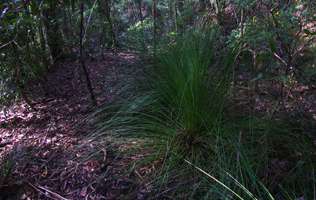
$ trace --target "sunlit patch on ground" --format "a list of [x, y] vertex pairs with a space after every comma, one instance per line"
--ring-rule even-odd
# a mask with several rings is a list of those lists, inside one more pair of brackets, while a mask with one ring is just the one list
[[[90, 125], [82, 125], [83, 120], [91, 110], [86, 88], [81, 72], [76, 63], [64, 62], [53, 72], [48, 75], [46, 86], [49, 90], [46, 95], [35, 85], [29, 93], [34, 98], [36, 111], [31, 109], [22, 101], [0, 112], [0, 152], [1, 164], [7, 170], [0, 179], [0, 191], [6, 191], [8, 198], [14, 198], [17, 193], [12, 191], [18, 191], [19, 196], [23, 199], [44, 199], [48, 198], [83, 199], [115, 199], [133, 191], [131, 188], [137, 188], [139, 184], [132, 180], [125, 173], [126, 167], [129, 163], [138, 158], [133, 157], [125, 159], [122, 155], [118, 156], [107, 146], [91, 142], [87, 145], [83, 139], [89, 134]], [[107, 53], [101, 58], [91, 61], [87, 61], [87, 66], [94, 81], [93, 85], [99, 104], [113, 100], [117, 90], [116, 85], [127, 74], [131, 74], [138, 61], [138, 55], [126, 52], [121, 52], [117, 54]], [[121, 143], [115, 147], [120, 151], [129, 147]], [[99, 153], [95, 154], [95, 149], [100, 149]]]

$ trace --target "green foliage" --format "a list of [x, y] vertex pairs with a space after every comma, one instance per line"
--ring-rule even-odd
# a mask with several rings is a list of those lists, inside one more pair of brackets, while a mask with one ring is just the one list
[[20, 8], [18, 3], [11, 3], [4, 6], [1, 20], [2, 22], [0, 31], [1, 33], [0, 43], [2, 44], [0, 51], [1, 56], [0, 73], [3, 79], [1, 86], [2, 94], [0, 98], [3, 101], [13, 95], [13, 91], [15, 91], [29, 80], [39, 76], [46, 70], [44, 64], [47, 61], [40, 45], [40, 41], [36, 39], [38, 37], [37, 33], [38, 33], [37, 29], [39, 24], [39, 18], [35, 15], [31, 14], [32, 10], [27, 8], [24, 10]]
[[[315, 150], [312, 139], [298, 127], [292, 128], [291, 124], [280, 121], [251, 116], [235, 115], [229, 111], [227, 98], [230, 93], [235, 52], [239, 50], [238, 41], [232, 50], [221, 49], [220, 35], [216, 28], [210, 31], [193, 31], [176, 37], [175, 43], [171, 43], [160, 50], [155, 61], [155, 66], [148, 71], [145, 78], [140, 80], [140, 84], [136, 87], [138, 92], [133, 88], [131, 96], [114, 105], [109, 105], [95, 113], [92, 119], [97, 121], [98, 129], [91, 135], [94, 139], [108, 135], [119, 137], [144, 138], [155, 152], [147, 160], [162, 160], [161, 170], [155, 174], [156, 190], [160, 191], [174, 188], [173, 195], [180, 195], [183, 191], [192, 186], [192, 193], [188, 194], [193, 199], [206, 199], [214, 197], [221, 199], [231, 198], [232, 194], [228, 187], [243, 199], [276, 199], [283, 197], [294, 199], [303, 196], [310, 197], [314, 188], [306, 186], [316, 181], [309, 177], [315, 168], [313, 154]], [[212, 173], [222, 183], [226, 186], [214, 184], [210, 186], [209, 181], [202, 176], [196, 174], [194, 165]], [[280, 169], [270, 169], [278, 166], [285, 162], [287, 169], [281, 169], [283, 174], [269, 174]], [[276, 183], [270, 176], [278, 179]], [[185, 160], [189, 161], [192, 165], [188, 165]], [[293, 191], [289, 195], [286, 191]]]
[[141, 83], [147, 82], [146, 86], [141, 89], [140, 94], [134, 95], [127, 100], [118, 105], [110, 106], [94, 114], [102, 119], [98, 124], [99, 127], [92, 137], [99, 137], [105, 134], [109, 134], [120, 137], [124, 136], [131, 137], [139, 137], [149, 139], [154, 143], [154, 146], [157, 151], [154, 156], [163, 157], [168, 160], [166, 169], [170, 167], [173, 168], [183, 157], [199, 163], [208, 163], [214, 151], [213, 144], [223, 128], [223, 112], [230, 87], [232, 65], [234, 57], [231, 52], [222, 52], [227, 55], [222, 56], [220, 60], [215, 60], [213, 55], [216, 48], [215, 42], [218, 37], [218, 32], [214, 29], [206, 32], [193, 31], [183, 36], [178, 38], [176, 43], [168, 47], [167, 50], [161, 51], [157, 59], [157, 64], [154, 68], [150, 70], [150, 75]]
[[7, 183], [8, 185], [8, 179], [11, 177], [13, 168], [14, 166], [14, 162], [11, 158], [10, 159], [8, 155], [7, 157], [4, 158], [6, 159], [0, 160], [0, 189], [1, 187], [2, 186], [6, 186]]
[[[315, 185], [315, 146], [312, 138], [297, 125], [289, 124], [276, 118], [272, 119], [263, 117], [245, 116], [230, 108], [231, 87], [235, 82], [234, 77], [238, 67], [251, 71], [250, 82], [255, 82], [264, 78], [277, 81], [284, 85], [289, 86], [298, 80], [304, 83], [312, 84], [316, 81], [315, 54], [315, 30], [308, 25], [315, 23], [315, 5], [310, 1], [293, 1], [289, 3], [269, 0], [260, 2], [253, 0], [184, 1], [161, 0], [157, 6], [157, 31], [153, 31], [154, 27], [152, 0], [135, 1], [115, 0], [111, 1], [85, 1], [84, 22], [84, 39], [86, 48], [89, 53], [97, 53], [105, 47], [114, 47], [116, 35], [128, 49], [152, 52], [152, 46], [158, 47], [154, 60], [154, 66], [146, 67], [138, 83], [125, 91], [123, 98], [96, 111], [91, 119], [97, 122], [97, 128], [92, 136], [95, 140], [108, 135], [119, 137], [142, 138], [151, 149], [152, 155], [143, 162], [161, 161], [161, 170], [156, 173], [155, 191], [175, 188], [174, 196], [179, 197], [183, 190], [192, 189], [191, 199], [297, 199], [301, 197], [315, 199], [311, 186]], [[39, 79], [44, 76], [50, 66], [65, 53], [78, 53], [79, 15], [79, 1], [48, 1], [7, 1], [0, 5], [0, 45], [0, 104], [12, 99], [27, 85], [30, 80]], [[200, 12], [205, 16], [212, 18], [211, 23], [218, 23], [221, 27], [208, 30], [197, 29], [194, 25]], [[11, 164], [7, 162], [0, 173], [4, 178], [9, 173]], [[201, 12], [197, 7], [200, 3], [205, 5]], [[225, 23], [231, 23], [233, 27], [228, 27]], [[217, 184], [210, 184], [209, 178]]]
[[151, 40], [152, 40], [152, 36], [151, 32], [153, 27], [153, 22], [152, 20], [147, 18], [148, 19], [144, 19], [143, 22], [139, 21], [132, 25], [127, 29], [126, 38], [126, 45], [132, 48], [132, 49], [146, 51], [148, 47], [147, 45], [149, 45]]
[[[315, 37], [310, 30], [303, 27], [314, 22], [313, 11], [314, 13], [314, 8], [310, 3], [303, 1], [298, 1], [288, 5], [280, 5], [275, 2], [267, 2], [260, 10], [259, 3], [257, 12], [244, 17], [244, 22], [241, 27], [239, 26], [231, 32], [228, 43], [234, 46], [236, 42], [240, 42], [244, 44], [242, 51], [250, 51], [254, 56], [255, 54], [257, 60], [253, 60], [253, 62], [259, 64], [262, 68], [259, 73], [264, 73], [269, 76], [288, 76], [290, 71], [296, 75], [299, 76], [298, 70], [301, 63], [302, 55], [312, 47]], [[240, 8], [244, 8], [246, 5], [236, 3]], [[264, 58], [260, 56], [264, 54]], [[271, 10], [265, 10], [269, 8]]]
[[140, 22], [142, 21], [140, 21], [128, 28], [128, 31], [132, 32], [135, 31], [139, 31], [148, 30], [146, 31], [150, 30], [153, 26], [153, 22], [151, 20], [147, 19], [143, 21], [143, 23]]

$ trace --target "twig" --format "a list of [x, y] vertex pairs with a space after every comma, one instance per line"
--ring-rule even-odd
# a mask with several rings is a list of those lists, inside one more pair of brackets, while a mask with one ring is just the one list
[[[65, 198], [58, 194], [42, 186], [36, 186], [32, 184], [29, 181], [28, 183], [31, 187], [35, 189], [39, 192], [52, 199], [65, 200], [70, 200], [66, 198]], [[47, 193], [51, 194], [53, 197], [47, 195]]]
[[37, 187], [51, 194], [57, 198], [63, 200], [69, 200], [56, 193], [51, 191], [44, 187], [40, 186]]
[[281, 55], [280, 57], [277, 53], [273, 52], [274, 57], [276, 57], [280, 62], [286, 66], [287, 66], [287, 62], [283, 59], [282, 60]]
[[14, 42], [12, 41], [9, 42], [1, 46], [0, 45], [0, 49], [1, 49], [11, 44], [12, 43]]
[[144, 179], [137, 170], [134, 170], [134, 172], [143, 182]]

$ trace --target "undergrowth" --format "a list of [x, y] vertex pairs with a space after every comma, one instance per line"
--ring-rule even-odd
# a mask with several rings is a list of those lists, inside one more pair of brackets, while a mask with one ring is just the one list
[[178, 37], [174, 43], [161, 49], [155, 60], [154, 66], [146, 70], [139, 84], [131, 90], [124, 91], [130, 95], [118, 102], [105, 106], [94, 113], [92, 120], [97, 122], [97, 128], [91, 136], [96, 139], [110, 135], [116, 137], [141, 138], [148, 142], [148, 148], [154, 149], [152, 154], [146, 158], [148, 163], [154, 160], [160, 160], [160, 169], [152, 175], [155, 184], [153, 198], [162, 198], [167, 195], [179, 199], [296, 199], [302, 197], [309, 199], [315, 198], [315, 146], [307, 133], [303, 133], [298, 127], [291, 127], [288, 123], [275, 119], [244, 114], [236, 115], [228, 108], [231, 103], [228, 98], [232, 95], [231, 86], [236, 53], [239, 47], [232, 49], [223, 46], [219, 30], [214, 28], [208, 31], [195, 30]]

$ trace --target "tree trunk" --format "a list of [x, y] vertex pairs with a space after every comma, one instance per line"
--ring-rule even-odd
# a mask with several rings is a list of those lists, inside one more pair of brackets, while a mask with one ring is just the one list
[[49, 6], [48, 8], [44, 9], [43, 10], [43, 18], [46, 31], [48, 45], [49, 45], [52, 57], [53, 57], [54, 61], [61, 57], [63, 53], [63, 45], [64, 41], [59, 28], [60, 28], [58, 22], [55, 20], [57, 15], [57, 10], [58, 2], [54, 1], [50, 1]]
[[154, 25], [153, 23], [153, 43], [154, 57], [156, 56], [157, 40], [157, 6], [158, 0], [153, 0], [153, 6], [152, 10], [153, 20]]
[[89, 79], [89, 74], [87, 69], [85, 65], [84, 54], [84, 47], [83, 43], [84, 31], [84, 5], [85, 4], [81, 3], [80, 8], [81, 12], [80, 10], [81, 17], [80, 24], [80, 60], [83, 71], [86, 79], [87, 85], [87, 87], [89, 91], [91, 100], [92, 100], [93, 105], [97, 105], [96, 99], [94, 94], [90, 78]]
[[172, 0], [169, 0], [168, 3], [169, 12], [168, 13], [169, 17], [168, 22], [169, 31], [171, 32], [172, 30], [172, 26], [173, 12], [173, 7]]
[[177, 34], [178, 32], [178, 0], [176, 0], [174, 3], [173, 10], [174, 8], [174, 29]]
[[120, 45], [118, 45], [118, 40], [117, 40], [113, 25], [111, 14], [111, 1], [109, 0], [105, 0], [104, 3], [105, 16], [107, 21], [109, 24], [109, 29], [111, 37], [111, 45], [112, 47], [116, 48]]
[[141, 23], [142, 31], [142, 42], [143, 50], [145, 51], [147, 50], [145, 42], [145, 37], [144, 22], [144, 18], [142, 12], [142, 0], [138, 0], [138, 6], [139, 14], [139, 18]]
[[46, 65], [46, 69], [49, 70], [50, 66], [52, 66], [54, 63], [54, 61], [49, 44], [48, 45], [48, 40], [47, 31], [45, 25], [43, 21], [43, 17], [42, 10], [40, 14], [39, 25], [39, 32], [41, 44], [41, 47], [43, 51], [44, 53], [45, 51], [46, 61], [48, 65], [47, 67]]

